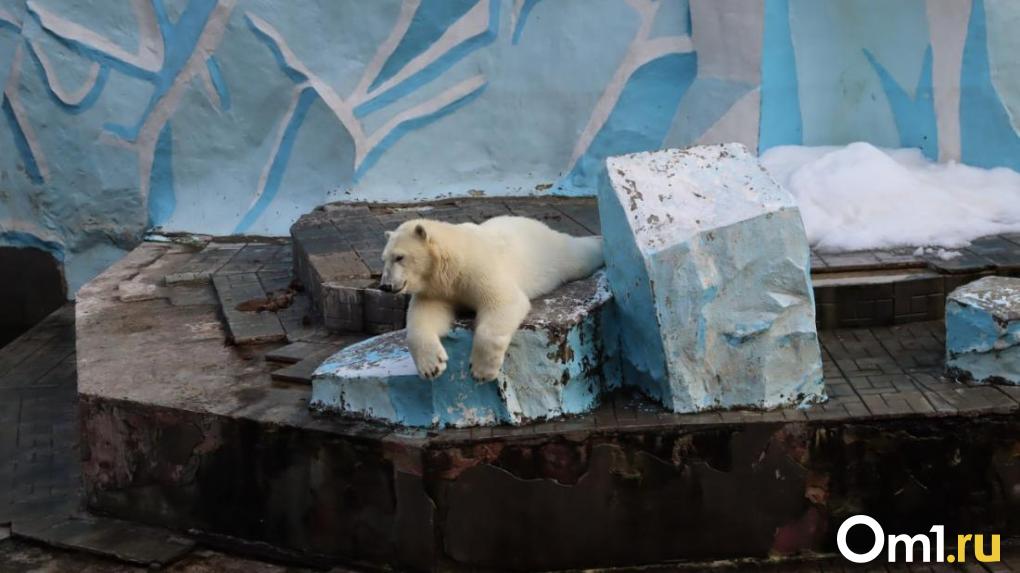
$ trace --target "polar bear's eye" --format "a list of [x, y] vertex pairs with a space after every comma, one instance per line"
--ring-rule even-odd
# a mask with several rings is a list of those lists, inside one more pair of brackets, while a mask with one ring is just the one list
[[394, 257], [394, 262], [398, 263], [402, 261], [403, 261], [404, 257], [403, 255], [399, 255]]

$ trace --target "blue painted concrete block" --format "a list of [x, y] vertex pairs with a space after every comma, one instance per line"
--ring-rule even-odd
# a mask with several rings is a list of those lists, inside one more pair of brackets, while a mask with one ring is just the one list
[[946, 305], [946, 342], [947, 350], [946, 363], [949, 373], [959, 379], [988, 383], [1020, 384], [1020, 278], [1002, 277], [986, 277], [955, 289], [948, 297]]
[[822, 371], [809, 269], [809, 248], [800, 215], [792, 196], [775, 182], [741, 144], [730, 144], [645, 153], [611, 158], [607, 162], [612, 187], [600, 190], [599, 202], [609, 282], [613, 295], [624, 384], [634, 385], [676, 413], [718, 408], [751, 407], [769, 408], [824, 399]]
[[469, 322], [460, 320], [443, 342], [449, 358], [447, 372], [432, 382], [419, 378], [405, 342], [405, 331], [400, 330], [369, 339], [342, 350], [324, 362], [314, 374], [311, 406], [317, 409], [361, 415], [374, 419], [410, 426], [429, 427], [466, 427], [501, 424], [517, 424], [588, 411], [598, 404], [603, 388], [603, 365], [606, 360], [602, 334], [603, 312], [611, 295], [602, 272], [590, 278], [565, 285], [549, 295], [533, 302], [532, 310], [512, 340], [500, 377], [496, 381], [480, 383], [471, 378], [469, 364], [472, 336]]

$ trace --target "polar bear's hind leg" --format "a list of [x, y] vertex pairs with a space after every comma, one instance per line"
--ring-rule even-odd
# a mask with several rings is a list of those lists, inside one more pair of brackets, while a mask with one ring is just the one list
[[573, 268], [571, 268], [566, 281], [577, 280], [591, 275], [599, 268], [603, 266], [604, 262], [601, 236], [573, 237], [572, 239], [574, 245], [573, 260]]

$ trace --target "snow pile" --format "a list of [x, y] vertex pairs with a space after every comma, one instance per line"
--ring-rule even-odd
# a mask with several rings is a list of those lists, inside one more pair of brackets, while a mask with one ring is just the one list
[[1020, 231], [1020, 173], [1006, 168], [982, 169], [955, 163], [940, 164], [929, 161], [916, 149], [880, 149], [866, 143], [854, 143], [845, 147], [817, 147], [783, 146], [770, 149], [760, 159], [771, 174], [797, 198], [810, 243], [822, 252], [931, 245], [946, 247], [960, 247], [981, 236]]

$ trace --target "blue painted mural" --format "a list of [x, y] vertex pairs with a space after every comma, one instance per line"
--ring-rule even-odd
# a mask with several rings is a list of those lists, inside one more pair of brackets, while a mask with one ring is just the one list
[[885, 146], [919, 147], [928, 157], [1020, 169], [1020, 66], [1012, 60], [1019, 43], [1010, 24], [1020, 18], [1020, 4], [1006, 0], [839, 0], [326, 0], [128, 0], [112, 3], [93, 0], [0, 0], [0, 244], [44, 248], [65, 262], [70, 292], [129, 249], [151, 228], [217, 234], [283, 234], [299, 215], [328, 200], [406, 201], [452, 195], [549, 193], [592, 194], [605, 182], [605, 156], [665, 146], [737, 141], [762, 150], [781, 144], [839, 144], [862, 140]]

